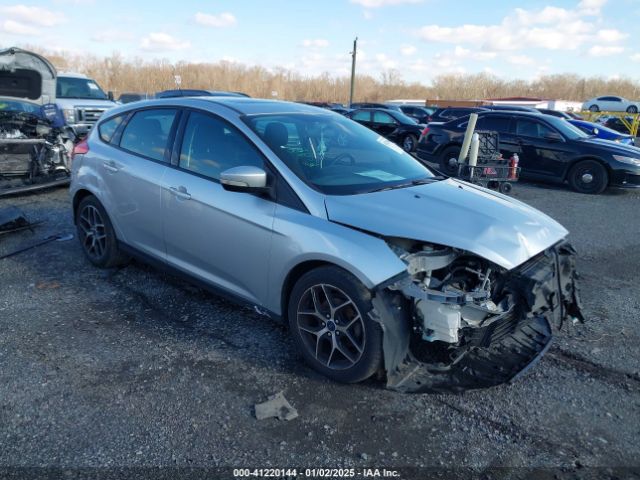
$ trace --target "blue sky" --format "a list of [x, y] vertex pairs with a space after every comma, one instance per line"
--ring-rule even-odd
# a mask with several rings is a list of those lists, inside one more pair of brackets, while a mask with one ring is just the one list
[[405, 80], [428, 84], [430, 79], [442, 73], [465, 73], [488, 72], [501, 77], [531, 79], [543, 74], [569, 72], [589, 76], [640, 78], [640, 0], [481, 0], [235, 0], [180, 1], [61, 0], [22, 1], [0, 0], [0, 47], [34, 45], [44, 48], [103, 56], [118, 51], [126, 58], [165, 58], [172, 62], [180, 61], [213, 62], [224, 60], [271, 68], [284, 67], [305, 75], [316, 75], [327, 71], [332, 75], [348, 75], [350, 68], [350, 51], [354, 37], [359, 36], [359, 72], [379, 76], [385, 70], [396, 69]]

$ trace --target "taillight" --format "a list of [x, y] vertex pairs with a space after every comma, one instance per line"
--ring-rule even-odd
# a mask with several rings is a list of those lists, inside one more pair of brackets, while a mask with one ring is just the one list
[[89, 152], [89, 146], [87, 140], [84, 140], [79, 143], [75, 145], [72, 151], [71, 157], [72, 161], [76, 155], [81, 154], [85, 154]]

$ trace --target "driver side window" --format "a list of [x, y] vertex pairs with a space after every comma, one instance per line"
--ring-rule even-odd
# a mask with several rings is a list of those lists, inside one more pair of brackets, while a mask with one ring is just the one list
[[179, 167], [219, 181], [221, 171], [238, 166], [255, 166], [264, 168], [264, 160], [258, 151], [237, 129], [226, 122], [214, 116], [197, 112], [191, 112], [184, 132], [179, 161]]

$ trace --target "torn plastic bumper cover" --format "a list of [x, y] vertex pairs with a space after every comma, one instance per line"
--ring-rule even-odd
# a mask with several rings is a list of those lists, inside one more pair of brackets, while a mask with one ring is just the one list
[[490, 387], [511, 381], [521, 375], [537, 362], [550, 346], [553, 326], [560, 328], [566, 319], [573, 317], [583, 322], [575, 269], [574, 250], [565, 240], [553, 246], [516, 268], [505, 273], [500, 288], [508, 292], [512, 301], [510, 307], [500, 314], [495, 315], [488, 321], [481, 321], [473, 328], [466, 325], [455, 332], [458, 342], [425, 341], [416, 334], [416, 321], [409, 313], [411, 305], [423, 301], [438, 301], [457, 309], [472, 301], [468, 293], [445, 293], [418, 288], [409, 272], [386, 282], [376, 289], [371, 317], [382, 326], [384, 358], [388, 388], [404, 392], [432, 391], [437, 392], [453, 392]]

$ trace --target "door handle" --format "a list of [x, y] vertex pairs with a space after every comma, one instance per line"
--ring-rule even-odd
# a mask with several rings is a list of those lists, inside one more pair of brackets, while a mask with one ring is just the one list
[[112, 161], [106, 161], [102, 163], [105, 169], [113, 173], [118, 172], [119, 170], [118, 166]]
[[187, 200], [191, 199], [191, 193], [190, 195], [184, 186], [179, 186], [181, 187], [169, 187], [169, 190], [177, 197], [182, 199]]

